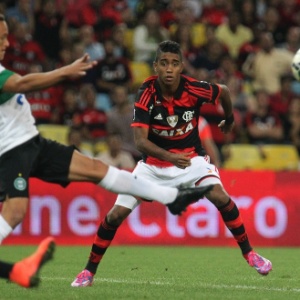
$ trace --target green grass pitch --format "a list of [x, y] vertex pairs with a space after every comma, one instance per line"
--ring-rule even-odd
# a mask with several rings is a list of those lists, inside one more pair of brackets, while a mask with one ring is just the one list
[[[146, 299], [181, 299], [185, 300], [194, 299], [214, 299], [218, 300], [229, 299], [268, 299], [272, 300], [293, 299], [300, 299], [300, 267], [299, 260], [300, 248], [259, 248], [259, 253], [273, 261], [273, 271], [267, 276], [261, 276], [254, 269], [249, 267], [242, 257], [238, 248], [222, 247], [170, 247], [114, 246], [109, 248], [98, 270], [93, 287], [83, 288], [72, 288], [70, 284], [74, 278], [84, 267], [88, 256], [90, 247], [80, 247], [76, 246], [68, 247], [58, 245], [53, 260], [46, 265], [41, 271], [41, 283], [39, 287], [34, 289], [25, 289], [4, 280], [0, 281], [0, 299], [10, 300], [19, 299], [37, 299], [41, 300], [54, 299], [96, 299], [112, 300], [123, 299], [137, 300]], [[9, 261], [15, 261], [31, 253], [36, 248], [32, 246], [0, 246], [0, 258]]]

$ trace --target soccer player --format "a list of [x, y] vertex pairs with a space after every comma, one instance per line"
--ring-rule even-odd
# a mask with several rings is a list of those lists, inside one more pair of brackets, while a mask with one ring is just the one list
[[[201, 145], [198, 130], [198, 120], [201, 106], [209, 103], [214, 106], [219, 100], [224, 110], [225, 119], [220, 122], [219, 127], [224, 133], [228, 133], [234, 127], [234, 119], [232, 111], [232, 104], [229, 91], [225, 85], [211, 84], [207, 82], [199, 81], [181, 74], [183, 69], [182, 53], [178, 43], [171, 41], [163, 41], [158, 47], [154, 64], [154, 69], [157, 75], [147, 78], [139, 89], [135, 102], [133, 125], [137, 149], [143, 154], [143, 161], [138, 163], [132, 174], [169, 186], [201, 186], [213, 185], [213, 189], [206, 195], [207, 199], [213, 203], [219, 211], [227, 227], [231, 232], [248, 264], [256, 269], [259, 274], [266, 275], [272, 270], [272, 263], [255, 252], [250, 244], [243, 222], [237, 207], [223, 187], [217, 168], [209, 162], [209, 158], [205, 153]], [[86, 267], [75, 279], [71, 284], [74, 287], [92, 286], [94, 276], [102, 258], [114, 237], [118, 228], [122, 222], [141, 201], [129, 195], [119, 195], [114, 205], [102, 221], [95, 237]]]
[[[163, 187], [132, 174], [107, 165], [99, 160], [83, 155], [72, 146], [66, 146], [41, 137], [34, 123], [34, 119], [30, 110], [30, 106], [23, 93], [48, 87], [53, 85], [65, 79], [79, 78], [85, 75], [87, 71], [96, 65], [96, 61], [89, 61], [89, 56], [85, 55], [70, 64], [49, 72], [41, 73], [33, 73], [22, 76], [4, 68], [0, 64], [0, 202], [3, 202], [0, 218], [0, 242], [9, 235], [16, 226], [22, 222], [27, 210], [29, 199], [29, 177], [36, 177], [45, 181], [59, 184], [65, 186], [72, 181], [87, 181], [95, 183], [115, 193], [131, 194], [147, 200], [156, 200], [168, 206], [169, 210], [175, 213], [180, 213], [190, 203], [196, 201], [211, 189], [211, 185], [198, 188], [178, 189], [173, 187]], [[4, 59], [5, 51], [9, 45], [8, 38], [8, 28], [4, 16], [0, 14], [0, 61]]]
[[0, 277], [7, 279], [19, 285], [27, 288], [34, 287], [38, 286], [40, 282], [39, 273], [40, 268], [48, 261], [52, 259], [55, 248], [55, 242], [53, 237], [48, 237], [43, 240], [39, 245], [37, 249], [33, 254], [18, 262], [14, 263], [8, 263], [0, 260]]

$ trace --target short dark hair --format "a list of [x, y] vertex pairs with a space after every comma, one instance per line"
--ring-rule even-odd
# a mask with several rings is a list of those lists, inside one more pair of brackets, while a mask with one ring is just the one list
[[157, 49], [155, 58], [155, 62], [157, 62], [162, 52], [163, 53], [169, 52], [171, 53], [178, 54], [180, 58], [181, 61], [182, 59], [182, 53], [180, 47], [180, 46], [177, 42], [168, 40], [164, 41], [159, 44]]

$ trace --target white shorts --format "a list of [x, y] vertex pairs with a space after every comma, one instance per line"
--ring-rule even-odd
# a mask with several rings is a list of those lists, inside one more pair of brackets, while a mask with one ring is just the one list
[[[209, 156], [198, 156], [191, 159], [191, 166], [184, 169], [181, 169], [175, 166], [168, 167], [164, 167], [164, 168], [146, 164], [144, 162], [140, 161], [137, 165], [133, 171], [133, 174], [139, 175], [141, 177], [149, 180], [159, 185], [173, 187], [185, 187], [206, 186], [210, 184], [218, 184], [222, 185], [219, 174], [218, 169], [212, 164], [210, 164]], [[115, 205], [119, 205], [128, 208], [132, 210], [142, 202], [138, 200], [133, 196], [120, 194], [117, 198]]]

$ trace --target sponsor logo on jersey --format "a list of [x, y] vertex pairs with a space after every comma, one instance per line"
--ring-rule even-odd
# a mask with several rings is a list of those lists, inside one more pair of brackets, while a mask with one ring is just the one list
[[154, 133], [160, 136], [170, 137], [174, 137], [183, 135], [187, 133], [192, 130], [193, 130], [194, 127], [191, 121], [190, 123], [186, 124], [180, 128], [173, 129], [167, 130], [159, 130], [154, 128], [152, 129], [153, 133]]
[[17, 98], [17, 100], [16, 100], [19, 105], [23, 105], [24, 104], [23, 99], [22, 101], [23, 95], [21, 94], [19, 94]]
[[154, 117], [154, 119], [159, 120], [163, 120], [163, 118], [160, 112], [159, 114]]
[[185, 120], [187, 122], [189, 122], [193, 119], [194, 115], [195, 112], [193, 111], [185, 111], [182, 117], [184, 121]]
[[167, 119], [168, 124], [172, 127], [175, 127], [177, 125], [178, 119], [178, 115], [171, 115], [173, 116], [168, 116]]
[[22, 191], [26, 189], [27, 185], [27, 184], [26, 180], [22, 177], [21, 178], [21, 174], [19, 174], [19, 178], [18, 176], [14, 181], [14, 186], [17, 190]]

